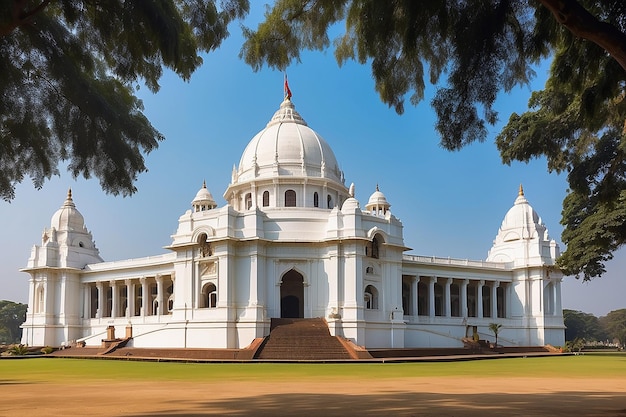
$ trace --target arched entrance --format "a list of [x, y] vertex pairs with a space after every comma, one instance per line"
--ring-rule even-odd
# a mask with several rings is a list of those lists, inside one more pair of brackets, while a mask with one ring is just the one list
[[304, 318], [304, 293], [303, 276], [293, 269], [284, 274], [282, 281], [280, 292], [281, 306], [281, 318]]

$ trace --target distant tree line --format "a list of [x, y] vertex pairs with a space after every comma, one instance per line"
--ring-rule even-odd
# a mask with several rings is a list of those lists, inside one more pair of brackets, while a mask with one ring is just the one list
[[26, 317], [27, 305], [25, 304], [4, 300], [0, 300], [0, 344], [4, 344], [19, 343], [22, 335], [22, 330], [19, 326], [25, 321]]
[[565, 334], [565, 340], [568, 342], [583, 341], [587, 343], [592, 342], [599, 342], [606, 341], [618, 343], [622, 347], [626, 346], [626, 308], [611, 311], [607, 315], [598, 318], [592, 314], [580, 311], [563, 309], [564, 321], [566, 327]]

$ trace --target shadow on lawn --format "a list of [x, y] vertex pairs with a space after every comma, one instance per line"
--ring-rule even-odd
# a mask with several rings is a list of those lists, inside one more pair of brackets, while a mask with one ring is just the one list
[[504, 416], [581, 416], [626, 417], [626, 399], [623, 392], [565, 392], [538, 394], [445, 394], [392, 391], [385, 393], [368, 394], [365, 383], [363, 389], [364, 393], [355, 395], [294, 393], [261, 395], [232, 399], [223, 399], [209, 400], [212, 392], [206, 391], [206, 398], [188, 402], [177, 407], [173, 398], [171, 408], [157, 412], [151, 412], [144, 414], [124, 414], [128, 416], [168, 416], [175, 415], [196, 416], [217, 415], [240, 416], [281, 416], [286, 415], [309, 416], [313, 415], [325, 417], [358, 415], [363, 416], [376, 416], [393, 415], [421, 417], [432, 416], [461, 416], [465, 417]]

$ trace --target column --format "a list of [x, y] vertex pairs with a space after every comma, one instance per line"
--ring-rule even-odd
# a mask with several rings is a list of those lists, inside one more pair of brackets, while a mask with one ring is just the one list
[[478, 319], [483, 317], [483, 304], [482, 289], [485, 283], [485, 281], [484, 280], [480, 280], [478, 285], [477, 288], [476, 301], [477, 315]]
[[135, 312], [135, 285], [131, 279], [126, 279], [125, 281], [127, 288], [127, 306], [126, 317], [128, 318], [134, 316]]
[[142, 297], [141, 316], [144, 317], [148, 315], [149, 309], [151, 307], [148, 302], [148, 286], [146, 277], [142, 277], [141, 276], [140, 281], [142, 288]]
[[554, 290], [555, 297], [555, 310], [554, 314], [559, 316], [563, 315], [562, 309], [561, 288], [561, 278], [559, 278], [554, 281], [555, 291]]
[[451, 317], [451, 288], [450, 288], [453, 281], [453, 279], [451, 278], [447, 278], [445, 282], [444, 294], [445, 294], [444, 298], [445, 313], [445, 317]]
[[96, 314], [96, 318], [102, 318], [104, 314], [105, 309], [104, 304], [105, 304], [104, 291], [104, 286], [103, 282], [99, 281], [96, 284], [96, 285], [98, 292], [98, 308]]
[[83, 307], [83, 319], [87, 319], [91, 318], [91, 288], [90, 284], [84, 284], [83, 287], [83, 298], [84, 302]]
[[429, 316], [431, 317], [435, 317], [435, 284], [437, 281], [437, 277], [433, 276], [431, 276], [429, 282]]
[[411, 303], [412, 311], [409, 313], [413, 316], [417, 317], [419, 312], [418, 305], [419, 300], [418, 287], [419, 282], [420, 278], [415, 276], [411, 282], [411, 297], [413, 300], [412, 305]]
[[157, 315], [159, 315], [163, 314], [164, 308], [163, 309], [164, 299], [164, 295], [163, 276], [159, 274], [157, 274], [155, 278], [156, 279], [157, 287]]
[[468, 317], [467, 300], [467, 290], [469, 283], [469, 279], [464, 279], [462, 282], [460, 289], [460, 313], [461, 317]]
[[499, 281], [494, 281], [491, 287], [491, 317], [495, 319], [497, 318], [497, 289], [499, 286]]
[[118, 291], [116, 281], [112, 280], [109, 283], [112, 293], [112, 302], [111, 313], [110, 317], [115, 319], [118, 315]]

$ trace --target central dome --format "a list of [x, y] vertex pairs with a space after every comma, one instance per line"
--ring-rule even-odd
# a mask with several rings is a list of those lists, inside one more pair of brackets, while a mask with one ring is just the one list
[[264, 129], [254, 136], [243, 152], [237, 171], [233, 173], [233, 184], [245, 182], [252, 180], [281, 176], [326, 178], [343, 184], [343, 176], [332, 149], [321, 136], [311, 129], [297, 111], [290, 99], [286, 98]]

